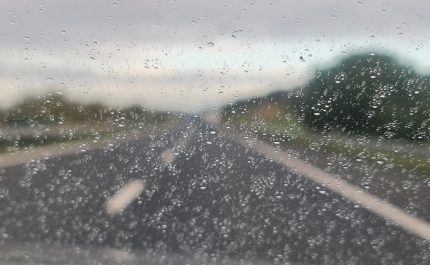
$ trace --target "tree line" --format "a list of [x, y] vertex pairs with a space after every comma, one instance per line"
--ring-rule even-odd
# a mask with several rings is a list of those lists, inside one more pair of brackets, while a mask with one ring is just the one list
[[308, 129], [322, 131], [338, 130], [346, 133], [379, 135], [389, 138], [399, 138], [419, 140], [430, 140], [430, 76], [419, 75], [411, 66], [403, 65], [388, 55], [358, 54], [346, 58], [333, 67], [316, 71], [304, 86], [288, 91], [279, 91], [260, 98], [253, 98], [236, 103], [223, 109], [224, 118], [239, 116], [243, 112], [253, 111], [262, 104], [270, 104], [279, 107], [285, 112], [296, 116]]

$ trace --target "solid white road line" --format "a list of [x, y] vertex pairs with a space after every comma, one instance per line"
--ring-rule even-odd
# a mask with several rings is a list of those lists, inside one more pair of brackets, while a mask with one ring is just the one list
[[158, 135], [167, 130], [172, 130], [178, 126], [174, 124], [169, 124], [167, 125], [162, 125], [157, 127], [153, 127], [151, 131], [144, 131], [137, 135], [132, 134], [118, 139], [115, 135], [111, 137], [101, 140], [98, 142], [91, 142], [88, 140], [65, 142], [66, 143], [48, 145], [35, 148], [32, 150], [22, 150], [12, 153], [0, 154], [0, 168], [12, 166], [25, 163], [34, 160], [42, 160], [54, 157], [58, 157], [72, 154], [76, 154], [85, 151], [95, 150], [103, 148], [110, 144], [116, 145], [127, 142], [145, 139], [153, 135]]
[[244, 141], [241, 137], [234, 135], [229, 135], [233, 140], [241, 145], [250, 147], [251, 149], [272, 159], [279, 164], [289, 168], [309, 179], [343, 196], [391, 222], [418, 236], [430, 241], [430, 223], [410, 215], [398, 207], [384, 201], [380, 198], [367, 192], [358, 189], [348, 182], [338, 180], [333, 176], [316, 167], [309, 164], [299, 159], [295, 158], [284, 152], [274, 150], [274, 147], [260, 140], [254, 140], [252, 143]]
[[105, 207], [108, 212], [112, 212], [114, 214], [121, 212], [125, 208], [142, 193], [145, 188], [145, 183], [141, 180], [136, 179], [131, 181], [127, 184], [108, 201], [106, 202]]

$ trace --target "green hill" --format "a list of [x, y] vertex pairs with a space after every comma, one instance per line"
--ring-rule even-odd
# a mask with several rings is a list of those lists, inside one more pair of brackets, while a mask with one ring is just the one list
[[263, 109], [276, 108], [277, 112], [276, 118], [280, 121], [293, 115], [296, 121], [301, 121], [306, 128], [321, 131], [338, 130], [346, 133], [380, 135], [389, 138], [399, 138], [419, 140], [428, 140], [430, 135], [429, 127], [430, 123], [430, 77], [419, 75], [409, 66], [403, 66], [387, 55], [370, 55], [354, 55], [346, 58], [336, 65], [330, 68], [316, 71], [306, 85], [289, 92], [275, 92], [264, 97], [245, 100], [224, 108], [223, 115], [225, 119], [245, 117], [246, 113], [252, 116], [268, 117]]

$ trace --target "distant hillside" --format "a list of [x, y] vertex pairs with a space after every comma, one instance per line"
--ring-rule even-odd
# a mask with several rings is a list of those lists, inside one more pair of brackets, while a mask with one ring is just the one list
[[401, 65], [388, 55], [355, 55], [346, 58], [337, 65], [328, 69], [317, 71], [304, 87], [298, 88], [290, 92], [277, 92], [261, 98], [254, 98], [225, 107], [222, 114], [227, 119], [233, 115], [239, 116], [243, 113], [258, 110], [254, 115], [260, 111], [257, 106], [277, 106], [277, 109], [289, 114], [296, 115], [296, 119], [302, 121], [307, 128], [321, 131], [334, 129], [349, 133], [380, 135], [390, 138], [402, 138], [422, 140], [428, 140], [430, 135], [430, 77], [417, 74], [411, 67]]
[[148, 110], [141, 106], [134, 106], [126, 108], [110, 108], [96, 103], [90, 104], [83, 104], [79, 102], [67, 100], [60, 95], [54, 95], [50, 94], [41, 97], [23, 100], [23, 102], [9, 109], [0, 111], [0, 124], [15, 124], [19, 125], [42, 124], [102, 123], [117, 123], [125, 121], [130, 122], [137, 122], [141, 123], [158, 121], [167, 118], [168, 113], [160, 113]]

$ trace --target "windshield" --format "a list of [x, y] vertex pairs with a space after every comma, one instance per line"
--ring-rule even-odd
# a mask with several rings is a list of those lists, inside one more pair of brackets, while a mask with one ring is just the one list
[[77, 263], [244, 264], [430, 264], [430, 198], [430, 116], [429, 3], [425, 1], [308, 1], [290, 2], [268, 1], [115, 1], [92, 1], [15, 1], [1, 4], [0, 59], [0, 263], [11, 264]]

